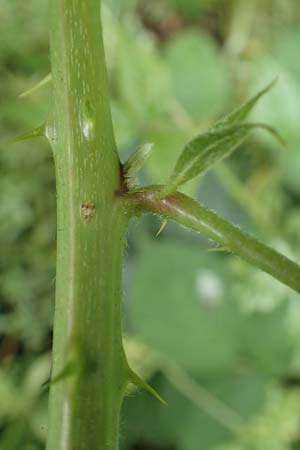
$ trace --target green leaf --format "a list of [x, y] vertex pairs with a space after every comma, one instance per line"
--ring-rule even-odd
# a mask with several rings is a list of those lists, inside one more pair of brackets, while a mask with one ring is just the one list
[[157, 243], [143, 243], [140, 255], [135, 264], [135, 269], [128, 296], [131, 298], [129, 313], [133, 331], [148, 345], [162, 357], [177, 363], [190, 370], [205, 374], [226, 372], [236, 367], [240, 342], [238, 338], [241, 325], [241, 318], [232, 299], [232, 286], [230, 270], [220, 264], [218, 256], [203, 252], [193, 245], [188, 245], [178, 242], [173, 242], [165, 239]]
[[151, 143], [147, 143], [139, 146], [135, 150], [124, 164], [124, 171], [126, 178], [130, 178], [134, 175], [142, 168], [149, 157], [153, 149], [153, 144]]
[[135, 117], [135, 128], [143, 128], [152, 119], [159, 116], [167, 110], [170, 102], [170, 85], [168, 73], [165, 63], [147, 32], [140, 29], [133, 22], [132, 26], [124, 26], [118, 30], [116, 48], [116, 61], [115, 74], [116, 92], [119, 102], [126, 106], [127, 113]]
[[216, 122], [215, 127], [218, 128], [225, 127], [244, 121], [247, 117], [250, 112], [262, 96], [264, 96], [274, 85], [278, 81], [275, 78], [274, 80], [243, 104], [223, 118]]
[[[251, 362], [256, 365], [258, 369], [274, 376], [283, 376], [295, 371], [294, 362], [299, 352], [299, 308], [297, 303], [298, 299], [293, 293], [288, 293], [283, 299], [283, 303], [270, 312], [254, 312], [249, 314], [245, 323], [243, 335], [244, 351], [249, 357]], [[276, 289], [270, 290], [276, 297]], [[241, 292], [241, 296], [246, 295]], [[263, 293], [258, 293], [263, 297]], [[293, 314], [290, 313], [293, 308]]]
[[[152, 127], [146, 134], [145, 139], [149, 142], [154, 142], [157, 149], [157, 151], [152, 152], [148, 161], [145, 167], [145, 173], [151, 182], [157, 184], [162, 184], [165, 179], [165, 175], [170, 173], [174, 167], [174, 161], [176, 161], [181, 153], [184, 146], [189, 140], [191, 135], [190, 129], [174, 126], [174, 124], [167, 121], [160, 121], [162, 122]], [[199, 180], [192, 180], [191, 183], [186, 184], [183, 189], [184, 192], [189, 195], [193, 195], [198, 187]]]
[[275, 42], [275, 46], [271, 52], [272, 57], [287, 71], [289, 72], [291, 76], [294, 76], [299, 83], [300, 79], [300, 71], [299, 48], [298, 43], [300, 39], [300, 32], [299, 27], [295, 26], [288, 29], [286, 29], [285, 33], [280, 35], [280, 38]]
[[176, 12], [183, 16], [185, 19], [194, 21], [200, 18], [204, 12], [210, 8], [212, 8], [217, 1], [215, 0], [200, 0], [202, 1], [196, 0], [171, 0], [171, 4], [176, 10]]
[[228, 71], [226, 65], [219, 48], [211, 37], [207, 33], [190, 29], [185, 29], [177, 33], [172, 38], [168, 40], [164, 48], [165, 52], [165, 60], [169, 67], [172, 88], [173, 94], [181, 107], [196, 120], [203, 119], [207, 120], [208, 115], [213, 117], [223, 110], [227, 102], [230, 89], [228, 78]]
[[254, 128], [265, 128], [272, 134], [282, 143], [281, 139], [274, 129], [264, 124], [242, 123], [260, 98], [268, 92], [272, 88], [276, 81], [274, 80], [241, 106], [223, 118], [216, 122], [214, 126], [206, 132], [201, 134], [186, 145], [183, 150], [177, 162], [166, 188], [162, 192], [161, 197], [165, 197], [173, 192], [180, 186], [204, 172], [214, 163], [230, 155], [249, 135]]
[[[214, 450], [216, 445], [221, 445], [235, 437], [230, 432], [218, 419], [219, 413], [218, 403], [222, 403], [245, 419], [247, 423], [263, 410], [266, 391], [269, 385], [267, 377], [255, 373], [241, 370], [237, 373], [230, 373], [222, 377], [214, 376], [207, 379], [200, 377], [198, 373], [188, 376], [194, 380], [191, 387], [180, 379], [174, 381], [158, 375], [150, 382], [162, 393], [168, 402], [170, 408], [164, 408], [157, 402], [149, 402], [147, 394], [142, 392], [139, 396], [125, 398], [123, 413], [124, 427], [127, 431], [124, 438], [131, 441], [125, 448], [132, 448], [133, 444], [142, 438], [152, 446], [156, 445], [165, 448], [172, 448], [172, 443], [176, 442], [176, 448], [187, 450], [203, 449], [208, 450]], [[207, 396], [214, 399], [208, 409], [206, 400]], [[205, 391], [205, 396], [195, 388], [195, 384], [199, 385], [201, 391]], [[244, 427], [239, 430], [243, 433]]]
[[[278, 87], [270, 92], [264, 101], [259, 103], [251, 116], [251, 120], [256, 121], [262, 120], [279, 129], [286, 142], [289, 149], [289, 153], [288, 158], [284, 152], [278, 152], [278, 148], [273, 141], [268, 139], [268, 136], [262, 135], [260, 139], [262, 144], [269, 149], [273, 151], [273, 163], [277, 168], [277, 172], [283, 184], [296, 193], [300, 193], [300, 180], [299, 176], [300, 166], [300, 154], [299, 150], [300, 130], [299, 124], [300, 110], [300, 69], [297, 70], [297, 61], [293, 59], [293, 55], [299, 52], [297, 40], [290, 49], [290, 54], [281, 54], [279, 50], [275, 49], [277, 60], [273, 59], [269, 55], [262, 58], [256, 62], [255, 72], [252, 84], [254, 87], [259, 82], [269, 79], [274, 73], [278, 74], [279, 80]], [[284, 45], [288, 46], [288, 42]]]
[[[188, 450], [202, 449], [213, 450], [215, 446], [227, 442], [244, 429], [243, 424], [247, 423], [263, 410], [268, 378], [262, 374], [257, 374], [255, 372], [239, 370], [241, 372], [225, 374], [221, 377], [217, 376], [206, 379], [197, 375], [188, 375], [190, 382], [181, 378], [176, 379], [168, 377], [170, 382], [160, 387], [163, 394], [170, 406], [166, 412], [173, 415], [170, 419], [176, 424], [176, 416], [181, 418], [174, 431], [178, 448]], [[230, 428], [220, 421], [220, 413], [224, 407], [231, 410], [243, 419], [241, 425], [237, 428], [235, 434]], [[198, 384], [200, 389], [196, 388]]]
[[200, 135], [188, 143], [184, 148], [176, 164], [174, 171], [162, 192], [160, 196], [162, 198], [167, 196], [176, 191], [177, 188], [200, 174], [202, 174], [215, 163], [230, 155], [234, 150], [248, 138], [253, 129], [258, 128], [263, 128], [270, 132], [280, 140], [275, 130], [265, 124], [249, 123], [245, 124], [236, 124], [231, 126], [211, 128], [209, 131]]

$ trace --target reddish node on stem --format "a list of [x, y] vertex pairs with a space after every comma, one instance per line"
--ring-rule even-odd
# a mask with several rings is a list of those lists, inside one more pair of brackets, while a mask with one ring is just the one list
[[119, 186], [115, 193], [117, 197], [118, 196], [121, 196], [128, 193], [129, 190], [126, 177], [125, 177], [123, 164], [120, 161], [119, 169], [119, 173], [120, 177], [119, 178]]

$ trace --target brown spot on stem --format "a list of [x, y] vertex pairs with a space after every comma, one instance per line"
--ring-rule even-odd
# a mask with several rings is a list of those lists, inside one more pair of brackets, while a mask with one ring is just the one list
[[81, 216], [83, 220], [89, 222], [94, 217], [95, 213], [95, 205], [93, 202], [89, 201], [85, 201], [81, 206]]
[[128, 193], [128, 186], [126, 177], [125, 177], [123, 165], [120, 162], [119, 171], [119, 186], [115, 193], [117, 196], [121, 196]]

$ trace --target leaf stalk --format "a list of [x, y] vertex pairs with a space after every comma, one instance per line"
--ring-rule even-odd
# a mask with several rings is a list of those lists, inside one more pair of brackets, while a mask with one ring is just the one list
[[127, 196], [127, 200], [132, 206], [132, 215], [141, 214], [141, 212], [150, 212], [158, 214], [167, 219], [175, 221], [180, 224], [204, 235], [229, 251], [239, 256], [251, 264], [262, 270], [288, 286], [300, 294], [300, 266], [285, 256], [246, 233], [236, 226], [231, 224], [183, 193], [177, 192], [163, 199], [157, 198], [157, 193], [162, 191], [163, 186], [150, 186], [132, 193]]

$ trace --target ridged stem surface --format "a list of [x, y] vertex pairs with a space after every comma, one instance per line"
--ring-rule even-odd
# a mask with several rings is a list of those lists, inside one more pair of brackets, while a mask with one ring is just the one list
[[50, 37], [53, 86], [53, 105], [46, 131], [53, 150], [56, 169], [57, 195], [57, 264], [52, 379], [50, 390], [49, 421], [47, 450], [117, 450], [118, 443], [119, 412], [128, 375], [128, 369], [122, 346], [120, 309], [121, 281], [124, 240], [127, 224], [126, 214], [116, 194], [120, 187], [120, 166], [113, 133], [109, 102], [108, 87], [101, 28], [99, 0], [50, 0]]

